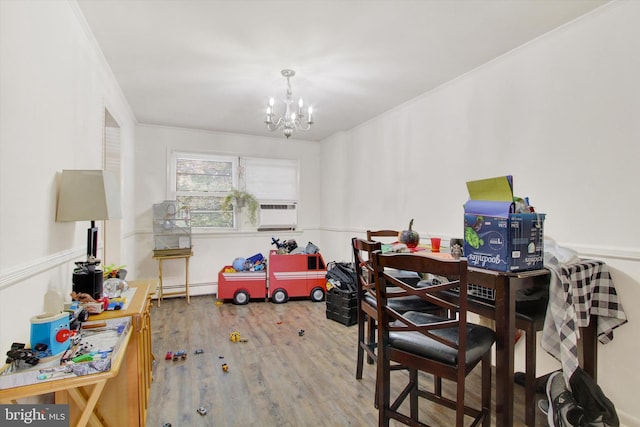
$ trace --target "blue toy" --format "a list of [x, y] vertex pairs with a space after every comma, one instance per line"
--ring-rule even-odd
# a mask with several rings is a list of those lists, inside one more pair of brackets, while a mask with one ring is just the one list
[[241, 257], [237, 257], [239, 258], [235, 258], [232, 264], [232, 267], [237, 271], [244, 271], [245, 269], [245, 265], [246, 259]]
[[39, 344], [45, 344], [51, 350], [51, 354], [55, 356], [62, 353], [68, 349], [70, 345], [70, 338], [71, 332], [69, 328], [70, 321], [68, 312], [64, 312], [57, 314], [45, 313], [31, 318], [31, 334], [30, 339], [31, 347], [34, 348]]

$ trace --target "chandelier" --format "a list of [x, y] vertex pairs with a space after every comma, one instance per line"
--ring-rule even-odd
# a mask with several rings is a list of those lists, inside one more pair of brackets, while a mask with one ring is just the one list
[[286, 78], [287, 82], [287, 89], [284, 99], [282, 100], [285, 104], [285, 111], [283, 116], [279, 117], [274, 117], [274, 98], [270, 97], [269, 104], [266, 110], [265, 124], [270, 131], [274, 131], [282, 128], [284, 136], [288, 138], [293, 134], [294, 130], [308, 131], [313, 123], [312, 116], [313, 109], [310, 105], [308, 108], [308, 116], [305, 121], [305, 115], [303, 112], [303, 99], [299, 98], [297, 111], [293, 111], [295, 107], [292, 109], [293, 99], [290, 78], [295, 76], [295, 70], [285, 69], [281, 71], [282, 76]]

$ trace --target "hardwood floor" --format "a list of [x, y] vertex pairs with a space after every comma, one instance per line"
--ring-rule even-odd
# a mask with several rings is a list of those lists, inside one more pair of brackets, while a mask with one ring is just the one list
[[[160, 427], [169, 422], [173, 426], [372, 426], [377, 424], [377, 411], [373, 404], [375, 373], [375, 365], [365, 365], [363, 380], [355, 380], [357, 329], [326, 319], [324, 302], [316, 303], [306, 300], [277, 305], [270, 302], [252, 302], [241, 307], [230, 303], [216, 305], [214, 296], [191, 297], [191, 304], [187, 305], [184, 298], [164, 299], [161, 307], [152, 307], [153, 349], [156, 359], [147, 420], [147, 426]], [[428, 402], [420, 400], [422, 421], [438, 426], [452, 426], [452, 414], [442, 409], [434, 410]], [[516, 384], [515, 425], [523, 425], [523, 389]], [[186, 350], [187, 360], [165, 360], [165, 353]], [[404, 385], [403, 371], [392, 374], [393, 387]], [[229, 334], [236, 330], [246, 342], [230, 342]], [[479, 376], [472, 374], [469, 391], [479, 388]], [[537, 413], [537, 425], [547, 426], [544, 414]], [[206, 416], [196, 413], [199, 406], [208, 409]], [[423, 376], [420, 383], [430, 384], [429, 377]], [[222, 364], [228, 364], [228, 373], [223, 372]], [[203, 354], [193, 353], [202, 348]], [[478, 397], [470, 393], [472, 400]]]

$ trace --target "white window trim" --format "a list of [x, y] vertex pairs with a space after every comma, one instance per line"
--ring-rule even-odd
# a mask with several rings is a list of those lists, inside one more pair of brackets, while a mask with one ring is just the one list
[[[167, 200], [173, 200], [177, 199], [176, 166], [178, 158], [194, 160], [207, 160], [227, 162], [231, 162], [234, 172], [232, 179], [232, 186], [242, 190], [246, 190], [246, 183], [244, 179], [244, 172], [247, 164], [280, 164], [284, 167], [295, 169], [295, 190], [291, 193], [292, 198], [287, 197], [283, 198], [266, 198], [255, 195], [258, 202], [262, 204], [267, 203], [290, 203], [298, 205], [300, 196], [300, 169], [299, 160], [295, 159], [283, 159], [241, 156], [222, 153], [212, 153], [196, 152], [180, 150], [173, 150], [168, 148]], [[224, 232], [241, 230], [241, 221], [234, 211], [234, 227], [226, 228], [218, 228], [214, 230]], [[193, 231], [200, 230], [208, 232], [213, 231], [206, 228], [194, 227]], [[257, 227], [261, 226], [258, 222]]]
[[210, 160], [227, 162], [231, 162], [233, 165], [233, 169], [235, 172], [232, 177], [232, 184], [235, 189], [238, 185], [239, 157], [234, 155], [214, 154], [180, 151], [171, 151], [169, 159], [169, 168], [167, 192], [167, 200], [174, 200], [177, 198], [176, 181], [176, 158], [183, 158], [193, 160]]

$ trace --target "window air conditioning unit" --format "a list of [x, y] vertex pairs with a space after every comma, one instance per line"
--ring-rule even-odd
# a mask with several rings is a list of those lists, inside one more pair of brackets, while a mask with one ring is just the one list
[[258, 231], [272, 231], [295, 230], [297, 226], [297, 204], [294, 202], [283, 202], [277, 203], [261, 202], [260, 205]]

